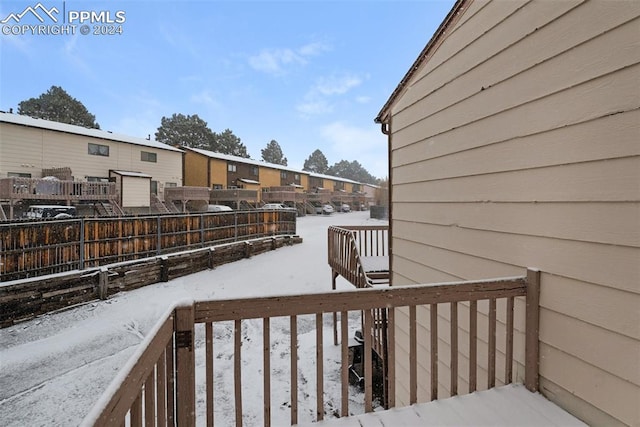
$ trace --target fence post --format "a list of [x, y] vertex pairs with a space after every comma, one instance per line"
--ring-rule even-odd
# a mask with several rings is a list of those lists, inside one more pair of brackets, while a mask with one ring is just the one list
[[98, 275], [98, 297], [102, 300], [106, 300], [108, 295], [108, 289], [109, 273], [107, 267], [102, 267]]
[[156, 249], [157, 255], [161, 255], [161, 239], [162, 235], [161, 228], [161, 218], [159, 214], [157, 217], [157, 240]]
[[176, 393], [177, 425], [182, 426], [195, 426], [195, 363], [194, 340], [194, 324], [195, 320], [194, 303], [189, 301], [189, 304], [177, 306], [175, 312], [175, 349], [176, 359], [175, 363], [176, 369], [175, 375], [176, 379]]
[[234, 241], [237, 241], [238, 239], [238, 216], [237, 212], [234, 212]]
[[538, 391], [539, 385], [539, 310], [540, 288], [540, 271], [533, 269], [527, 269], [526, 282], [527, 289], [526, 292], [525, 353], [525, 385], [528, 390], [532, 392]]
[[81, 218], [80, 221], [79, 252], [79, 268], [80, 270], [84, 270], [84, 261], [85, 263], [84, 254], [85, 232], [85, 222], [84, 218]]
[[168, 282], [169, 280], [169, 267], [168, 263], [169, 259], [167, 256], [163, 256], [161, 257], [160, 258], [161, 262], [160, 281], [163, 282]]
[[253, 250], [253, 243], [251, 242], [246, 241], [245, 244], [245, 258], [251, 258]]
[[208, 267], [210, 269], [215, 269], [215, 248], [211, 247], [209, 248]]

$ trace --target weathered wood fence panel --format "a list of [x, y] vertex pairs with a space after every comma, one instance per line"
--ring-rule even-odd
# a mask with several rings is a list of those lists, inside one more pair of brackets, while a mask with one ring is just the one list
[[43, 314], [100, 298], [104, 299], [116, 293], [135, 289], [152, 284], [169, 280], [221, 265], [302, 241], [299, 236], [285, 236], [267, 237], [246, 241], [229, 243], [180, 253], [158, 256], [141, 260], [136, 260], [103, 267], [99, 267], [40, 278], [26, 279], [0, 285], [0, 328], [10, 326], [21, 321], [27, 320]]
[[0, 282], [74, 270], [78, 270], [218, 244], [271, 236], [296, 234], [296, 212], [284, 211], [255, 211], [199, 214], [195, 215], [183, 214], [155, 216], [109, 218], [85, 218], [36, 222], [0, 223]]

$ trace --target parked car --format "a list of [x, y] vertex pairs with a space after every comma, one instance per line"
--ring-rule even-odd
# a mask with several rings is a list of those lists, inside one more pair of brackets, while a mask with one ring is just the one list
[[224, 205], [208, 205], [207, 210], [207, 212], [225, 212], [232, 211], [231, 207]]
[[333, 206], [329, 205], [330, 204], [325, 204], [322, 208], [322, 213], [326, 215], [332, 214], [334, 211], [334, 210]]
[[341, 207], [341, 211], [344, 212], [350, 212], [351, 210], [351, 209], [350, 205], [346, 204], [342, 204]]
[[72, 206], [56, 205], [30, 205], [25, 215], [26, 217], [31, 219], [46, 218], [64, 219], [69, 218], [76, 216], [76, 208]]
[[279, 203], [267, 203], [260, 208], [263, 209], [268, 210], [277, 209], [289, 209], [289, 208]]

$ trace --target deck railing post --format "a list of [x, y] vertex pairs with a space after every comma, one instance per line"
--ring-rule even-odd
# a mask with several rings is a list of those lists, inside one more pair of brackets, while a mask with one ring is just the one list
[[528, 269], [526, 277], [526, 287], [527, 285], [526, 295], [525, 356], [525, 385], [528, 390], [532, 392], [538, 391], [539, 385], [539, 310], [540, 288], [540, 270]]
[[183, 426], [191, 426], [195, 425], [195, 404], [196, 400], [195, 385], [195, 363], [194, 340], [194, 330], [195, 316], [194, 303], [176, 306], [175, 315], [175, 349], [176, 359], [175, 363], [176, 369], [176, 393], [177, 425]]

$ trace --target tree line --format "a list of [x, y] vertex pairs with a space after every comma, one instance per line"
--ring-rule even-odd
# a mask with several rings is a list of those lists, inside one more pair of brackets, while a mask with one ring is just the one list
[[[176, 113], [169, 117], [163, 117], [155, 135], [155, 140], [174, 146], [184, 146], [247, 158], [251, 158], [246, 147], [239, 138], [228, 128], [219, 133], [212, 131], [206, 122], [196, 114], [190, 115]], [[18, 114], [95, 129], [101, 129], [95, 118], [79, 100], [69, 95], [62, 87], [52, 86], [48, 91], [35, 98], [31, 98], [18, 103]], [[327, 159], [320, 149], [315, 149], [304, 162], [303, 170], [316, 173], [340, 177], [364, 183], [379, 184], [380, 180], [372, 175], [357, 161], [342, 160], [330, 166]], [[287, 166], [288, 162], [278, 142], [273, 139], [261, 150], [262, 161]]]

